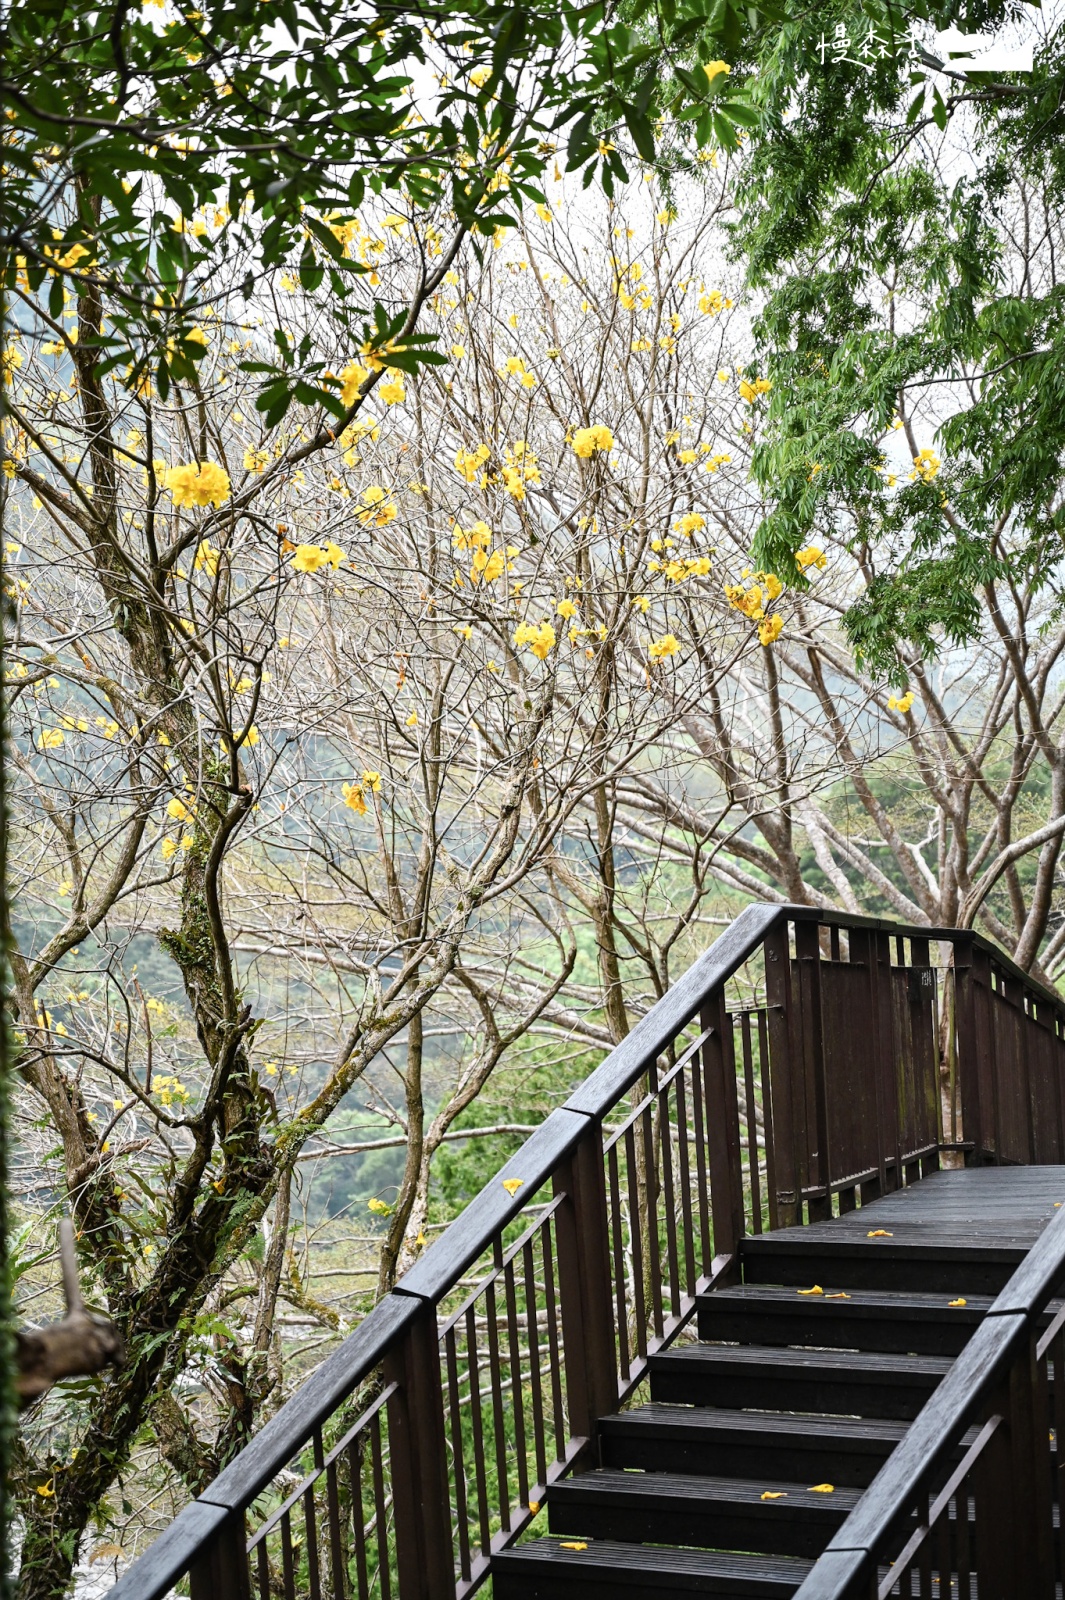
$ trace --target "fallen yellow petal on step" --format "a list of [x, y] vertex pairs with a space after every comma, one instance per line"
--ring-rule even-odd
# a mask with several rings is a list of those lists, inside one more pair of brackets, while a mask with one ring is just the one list
[[834, 1492], [834, 1485], [825, 1483], [815, 1486], [811, 1486], [809, 1492], [828, 1494]]
[[513, 1196], [517, 1191], [524, 1184], [524, 1180], [517, 1178], [502, 1180], [502, 1185], [507, 1192]]
[[867, 1237], [872, 1238], [889, 1237], [893, 1237], [892, 1233], [886, 1230], [880, 1229], [868, 1231]]
[[560, 1548], [566, 1550], [579, 1551], [583, 1551], [587, 1549], [587, 1542], [564, 1542], [560, 1544]]
[[819, 1285], [815, 1285], [809, 1289], [801, 1289], [797, 1291], [798, 1294], [806, 1296], [824, 1296], [824, 1289]]
[[826, 1296], [827, 1299], [849, 1299], [850, 1297], [848, 1293], [840, 1291]]
[[778, 1492], [766, 1491], [760, 1497], [762, 1501], [771, 1501], [787, 1497], [787, 1493], [782, 1491]]
[[963, 1298], [958, 1298], [948, 1303], [951, 1308], [958, 1308], [967, 1306], [967, 1301]]
[[528, 1507], [530, 1514], [535, 1517], [538, 1513], [540, 1508], [540, 1503], [537, 1501], [530, 1501]]

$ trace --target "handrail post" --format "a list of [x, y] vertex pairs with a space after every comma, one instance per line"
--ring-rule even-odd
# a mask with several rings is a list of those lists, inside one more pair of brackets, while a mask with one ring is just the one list
[[222, 1526], [198, 1552], [196, 1558], [189, 1568], [190, 1600], [251, 1600], [251, 1585], [246, 1543], [245, 1519], [243, 1511], [231, 1513]]
[[[812, 1102], [817, 1149], [807, 1151], [811, 1162], [816, 1154], [816, 1184], [824, 1192], [809, 1199], [810, 1221], [828, 1220], [832, 1215], [832, 1159], [822, 1011], [820, 928], [816, 923], [797, 923], [795, 931], [799, 994], [798, 999], [802, 1014], [803, 1074]], [[814, 1183], [814, 1173], [811, 1169], [809, 1182]]]
[[709, 1035], [703, 1045], [704, 1083], [707, 1122], [706, 1131], [715, 1257], [733, 1254], [744, 1231], [744, 1202], [733, 1026], [723, 987], [709, 996], [700, 1013], [700, 1028]]
[[962, 1138], [973, 1146], [968, 1159], [971, 1165], [979, 1165], [983, 1161], [988, 1142], [982, 1091], [981, 1057], [983, 1050], [979, 1035], [974, 954], [974, 944], [971, 936], [956, 935], [953, 944], [958, 1093], [961, 1105]]
[[384, 1358], [384, 1381], [398, 1386], [388, 1404], [391, 1475], [399, 1600], [455, 1600], [455, 1569], [450, 1510], [451, 1495], [444, 1418], [436, 1308], [428, 1304]]
[[802, 1220], [799, 1172], [796, 1159], [795, 1110], [795, 1059], [792, 1049], [793, 1034], [791, 969], [788, 924], [783, 922], [767, 935], [764, 944], [769, 1060], [768, 1080], [772, 1111], [773, 1159], [771, 1165], [775, 1187], [770, 1196], [770, 1220], [773, 1227], [797, 1226]]
[[[555, 1213], [561, 1319], [570, 1434], [590, 1441], [575, 1464], [578, 1470], [597, 1464], [597, 1424], [599, 1417], [617, 1410], [622, 1373], [619, 1378], [611, 1284], [609, 1215], [607, 1207], [601, 1123], [591, 1120], [587, 1133], [552, 1174], [553, 1195], [565, 1197]], [[642, 1219], [632, 1218], [631, 1227], [640, 1227]]]

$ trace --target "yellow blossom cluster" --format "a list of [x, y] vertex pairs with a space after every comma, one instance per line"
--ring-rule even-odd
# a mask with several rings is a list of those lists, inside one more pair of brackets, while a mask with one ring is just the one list
[[659, 639], [652, 642], [649, 648], [649, 656], [652, 662], [660, 662], [678, 653], [681, 646], [673, 633], [667, 633]]
[[796, 553], [795, 558], [796, 564], [802, 572], [812, 568], [823, 570], [827, 564], [827, 556], [819, 547], [810, 546], [802, 549]]
[[764, 646], [771, 644], [781, 635], [784, 620], [777, 614], [767, 615], [767, 606], [783, 592], [783, 584], [775, 574], [763, 572], [751, 573], [749, 569], [742, 574], [744, 579], [753, 579], [749, 586], [729, 584], [724, 584], [724, 591], [731, 606], [758, 624], [759, 641]]
[[745, 378], [740, 381], [739, 391], [741, 398], [748, 404], [752, 404], [757, 395], [769, 392], [772, 387], [772, 381], [761, 377], [752, 382]]
[[572, 447], [577, 456], [587, 460], [597, 452], [605, 452], [613, 449], [614, 441], [612, 431], [606, 425], [593, 425], [593, 426], [576, 430], [572, 439]]
[[204, 507], [210, 504], [217, 506], [225, 502], [230, 495], [230, 479], [225, 469], [215, 463], [205, 462], [180, 465], [168, 469], [166, 473], [166, 485], [177, 507]]
[[926, 483], [931, 483], [939, 472], [942, 464], [940, 458], [930, 449], [921, 449], [914, 459], [914, 469], [910, 476], [911, 480], [919, 478]]
[[456, 452], [454, 463], [456, 469], [467, 483], [474, 483], [491, 453], [490, 447], [484, 443], [480, 443], [473, 452], [461, 448]]
[[306, 543], [297, 544], [291, 558], [291, 564], [294, 570], [303, 573], [315, 573], [327, 564], [336, 570], [342, 562], [346, 560], [346, 553], [334, 541], [329, 541], [323, 546]]
[[913, 691], [908, 690], [903, 696], [891, 696], [888, 700], [888, 709], [904, 714], [909, 713], [915, 698]]
[[381, 776], [379, 772], [367, 769], [362, 772], [361, 781], [343, 784], [342, 793], [345, 805], [359, 815], [365, 815], [368, 809], [366, 798], [367, 793], [375, 794], [380, 792], [381, 784]]
[[385, 489], [379, 485], [370, 485], [362, 492], [360, 505], [355, 512], [360, 521], [382, 527], [387, 526], [397, 515], [397, 508]]
[[525, 500], [526, 484], [541, 485], [542, 481], [537, 457], [524, 440], [517, 440], [512, 448], [505, 449], [502, 471], [503, 484], [508, 494], [518, 501]]
[[174, 1105], [184, 1106], [192, 1100], [192, 1094], [175, 1075], [158, 1075], [153, 1079], [152, 1093], [157, 1096], [165, 1108]]
[[690, 538], [697, 532], [702, 531], [706, 525], [706, 518], [697, 512], [688, 512], [675, 522], [674, 530]]
[[270, 455], [268, 451], [262, 450], [249, 449], [244, 452], [243, 464], [246, 471], [259, 475], [263, 473], [270, 461]]
[[719, 314], [722, 310], [731, 308], [733, 303], [731, 298], [726, 297], [718, 290], [703, 291], [700, 294], [698, 302], [699, 311], [710, 316]]
[[661, 571], [673, 582], [678, 584], [693, 576], [706, 576], [710, 573], [711, 562], [708, 556], [693, 558], [672, 558], [664, 563], [652, 560], [648, 564], [648, 571]]
[[556, 633], [550, 622], [545, 621], [540, 624], [521, 623], [514, 632], [513, 641], [516, 647], [528, 647], [539, 660], [543, 661], [556, 643]]

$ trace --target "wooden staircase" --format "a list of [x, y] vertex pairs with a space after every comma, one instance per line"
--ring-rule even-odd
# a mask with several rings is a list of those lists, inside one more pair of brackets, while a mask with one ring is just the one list
[[806, 907], [751, 904], [540, 1126], [366, 1318], [117, 1581], [109, 1600], [239, 1600], [470, 1600], [490, 1579], [496, 1600], [697, 1594], [819, 1600], [1057, 1600], [1064, 1563], [1057, 1442], [1065, 1429], [1065, 1308], [1052, 1312], [1065, 1279], [1065, 1003], [971, 930], [912, 928]]
[[[910, 1188], [830, 1222], [744, 1240], [739, 1253], [743, 1281], [698, 1296], [697, 1339], [649, 1356], [648, 1401], [600, 1419], [596, 1444], [599, 1465], [546, 1490], [548, 1537], [531, 1538], [495, 1555], [492, 1565], [495, 1600], [593, 1600], [626, 1591], [654, 1600], [693, 1594], [790, 1600], [935, 1391], [1055, 1210], [1055, 1196], [1065, 1196], [1065, 1171], [1041, 1168], [936, 1173]], [[958, 1462], [978, 1434], [974, 1426], [959, 1438], [948, 1460]]]

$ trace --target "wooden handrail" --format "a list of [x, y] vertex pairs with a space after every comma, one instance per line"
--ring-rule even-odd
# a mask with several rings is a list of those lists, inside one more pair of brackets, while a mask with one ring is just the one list
[[[980, 935], [965, 930], [920, 928], [793, 905], [751, 904], [524, 1144], [334, 1353], [116, 1583], [109, 1600], [161, 1600], [179, 1579], [191, 1574], [193, 1600], [246, 1600], [252, 1594], [243, 1515], [274, 1478], [307, 1446], [324, 1463], [322, 1429], [363, 1383], [394, 1383], [387, 1407], [374, 1413], [413, 1483], [410, 1502], [375, 1500], [377, 1518], [395, 1518], [400, 1600], [461, 1600], [486, 1573], [484, 1551], [454, 1550], [446, 1485], [462, 1405], [457, 1362], [485, 1360], [471, 1332], [451, 1326], [444, 1345], [436, 1310], [486, 1253], [501, 1261], [504, 1233], [546, 1187], [557, 1200], [535, 1241], [551, 1280], [542, 1290], [543, 1264], [526, 1274], [536, 1296], [547, 1292], [547, 1377], [557, 1414], [563, 1371], [570, 1405], [563, 1426], [554, 1414], [553, 1461], [543, 1436], [551, 1395], [542, 1395], [534, 1464], [540, 1487], [581, 1460], [598, 1414], [615, 1408], [646, 1368], [647, 1353], [666, 1344], [694, 1312], [695, 1293], [726, 1271], [743, 1228], [761, 1229], [763, 1202], [774, 1226], [830, 1213], [834, 1193], [907, 1182], [945, 1141], [938, 1129], [938, 1069], [928, 987], [917, 1001], [932, 1135], [906, 1145], [900, 1105], [884, 1101], [895, 1066], [865, 1051], [862, 1065], [877, 1079], [877, 1145], [871, 1167], [833, 1167], [826, 1136], [832, 1091], [821, 1041], [821, 991], [840, 962], [825, 958], [820, 941], [850, 940], [852, 981], [864, 984], [888, 1034], [902, 990], [890, 987], [890, 939], [912, 942], [911, 972], [928, 974], [928, 942], [950, 942], [960, 959], [959, 975], [981, 970], [965, 992], [958, 1038], [981, 1037], [971, 1006], [999, 1000], [984, 975], [992, 965], [1038, 1002], [1041, 1029], [1049, 1018], [1065, 1056], [1065, 1005]], [[642, 1081], [662, 1117], [684, 1124], [684, 1172], [665, 1174], [681, 1212], [632, 1218], [632, 1284], [619, 1277], [617, 1232], [636, 1204], [660, 1206], [662, 1185], [641, 1177], [647, 1162], [673, 1163], [668, 1141], [655, 1148], [651, 1111], [606, 1151], [602, 1123]], [[758, 1062], [736, 1063], [735, 1018], [725, 1005], [725, 985], [760, 951], [765, 950], [767, 995]], [[961, 1102], [972, 1159], [1001, 1159], [999, 1124], [979, 1100], [988, 1068], [967, 1060]], [[743, 1137], [737, 1113], [737, 1073], [773, 1118], [765, 1140], [765, 1202], [757, 1173], [744, 1179], [740, 1143], [758, 1168], [752, 1106]], [[696, 1017], [701, 1038], [682, 1074], [658, 1078], [658, 1068]], [[812, 1071], [822, 1128], [806, 1130], [797, 1105]], [[504, 1508], [493, 1548], [520, 1532], [529, 1512]], [[519, 1260], [499, 1290], [513, 1338]], [[985, 1344], [1004, 1338], [1010, 1319], [999, 1310], [986, 1326]], [[670, 1258], [657, 1265], [662, 1227]], [[834, 1542], [831, 1561], [852, 1555]], [[462, 1334], [471, 1342], [463, 1355], [453, 1342]], [[1057, 1105], [1065, 1159], [1065, 1116]]]

